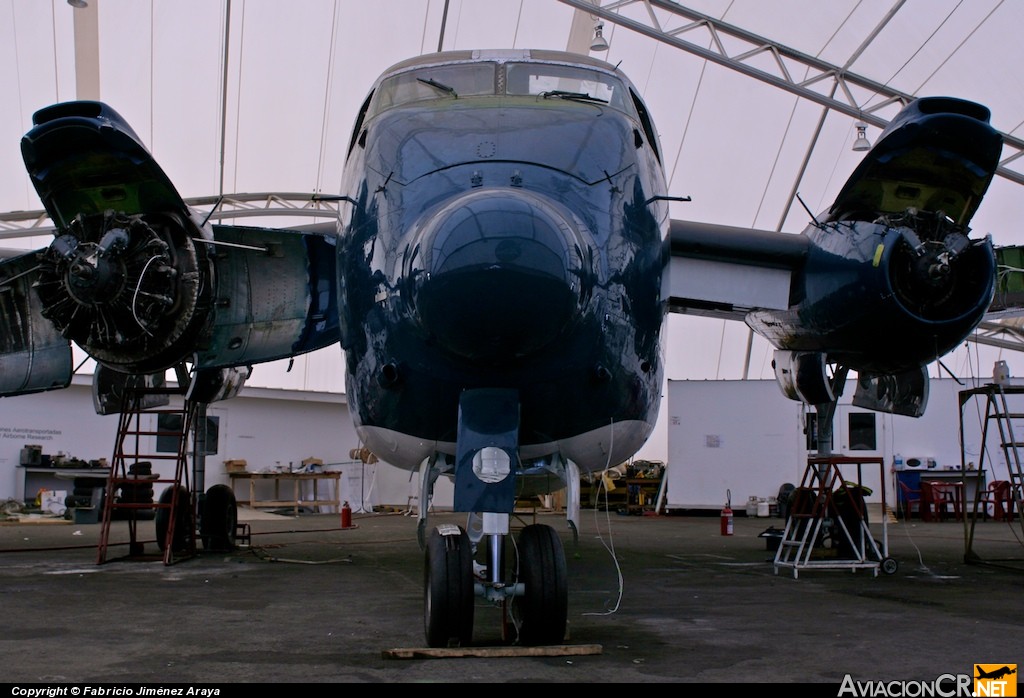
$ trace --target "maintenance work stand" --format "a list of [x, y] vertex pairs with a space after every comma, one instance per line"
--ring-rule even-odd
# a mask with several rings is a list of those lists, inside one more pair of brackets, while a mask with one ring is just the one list
[[[888, 550], [885, 491], [882, 487], [882, 540], [877, 542], [871, 533], [864, 496], [871, 493], [863, 484], [863, 467], [875, 465], [879, 468], [879, 482], [884, 482], [884, 460], [879, 457], [853, 457], [832, 455], [809, 458], [800, 486], [793, 491], [789, 514], [774, 560], [774, 570], [777, 575], [780, 569], [791, 569], [795, 579], [805, 569], [851, 570], [868, 569], [877, 577], [879, 570], [892, 575], [899, 569], [896, 560], [888, 556]], [[856, 467], [856, 479], [845, 479], [841, 467]]]

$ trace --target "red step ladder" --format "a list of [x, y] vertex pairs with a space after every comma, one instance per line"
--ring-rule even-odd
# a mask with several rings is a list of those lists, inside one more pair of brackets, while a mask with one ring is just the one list
[[[154, 510], [157, 544], [165, 565], [196, 555], [194, 503], [189, 484], [187, 453], [189, 438], [199, 404], [183, 399], [181, 407], [148, 408], [153, 396], [183, 395], [180, 389], [134, 385], [125, 388], [112, 462], [104, 499], [100, 540], [98, 547], [97, 565], [108, 561], [111, 526], [116, 511], [126, 511], [130, 538], [128, 554], [120, 559], [155, 559], [146, 555], [144, 541], [140, 540], [138, 531], [139, 515], [143, 510]], [[158, 437], [177, 438], [177, 453], [157, 453], [157, 448], [146, 448]], [[161, 478], [151, 473], [152, 461], [169, 461], [175, 462], [173, 478]], [[157, 485], [168, 485], [157, 502], [138, 494]], [[159, 429], [160, 415], [172, 415], [173, 428]]]

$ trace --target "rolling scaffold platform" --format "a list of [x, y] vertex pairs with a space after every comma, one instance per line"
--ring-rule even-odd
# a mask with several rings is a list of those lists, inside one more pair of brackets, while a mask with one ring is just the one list
[[[852, 457], [833, 455], [809, 458], [800, 487], [794, 490], [784, 532], [774, 559], [774, 570], [777, 575], [781, 568], [792, 569], [794, 578], [798, 577], [800, 570], [811, 569], [870, 569], [876, 577], [880, 569], [887, 574], [894, 574], [899, 566], [888, 554], [885, 488], [882, 488], [882, 541], [876, 541], [870, 530], [864, 495], [871, 491], [863, 486], [863, 469], [866, 465], [879, 467], [880, 482], [884, 483], [884, 460], [878, 457]], [[847, 480], [842, 477], [841, 466], [856, 466], [856, 480]]]

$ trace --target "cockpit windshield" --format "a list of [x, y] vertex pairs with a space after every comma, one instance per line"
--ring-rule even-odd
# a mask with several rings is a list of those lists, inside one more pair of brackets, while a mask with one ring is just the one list
[[620, 110], [628, 111], [625, 86], [615, 78], [605, 73], [580, 67], [532, 62], [528, 63], [510, 63], [506, 65], [506, 92], [510, 95], [535, 95], [543, 97], [555, 97], [586, 100], [605, 103]]
[[382, 81], [374, 96], [369, 113], [376, 114], [396, 106], [416, 102], [436, 100], [456, 100], [463, 97], [486, 95], [532, 96], [541, 99], [560, 99], [604, 104], [635, 115], [627, 87], [614, 76], [600, 71], [576, 66], [539, 62], [512, 62], [501, 64], [494, 62], [473, 62], [421, 67], [391, 76]]
[[403, 103], [444, 98], [457, 98], [463, 96], [496, 94], [496, 63], [473, 63], [446, 65], [424, 68], [400, 74], [384, 80], [377, 92], [374, 111], [378, 112]]

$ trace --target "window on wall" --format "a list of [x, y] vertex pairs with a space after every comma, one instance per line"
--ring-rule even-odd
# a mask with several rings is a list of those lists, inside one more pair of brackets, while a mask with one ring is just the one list
[[[219, 427], [219, 416], [206, 416], [206, 442], [205, 455], [212, 455], [218, 453]], [[175, 434], [161, 434], [156, 435], [156, 449], [158, 453], [177, 453], [179, 449], [180, 438]], [[180, 432], [182, 427], [182, 416], [178, 414], [159, 414], [157, 430], [161, 432]]]
[[848, 416], [849, 447], [851, 451], [864, 450], [877, 450], [876, 425], [875, 413], [851, 412]]

